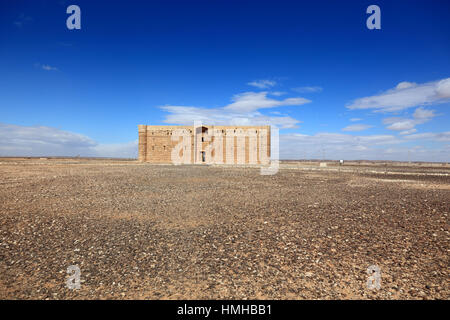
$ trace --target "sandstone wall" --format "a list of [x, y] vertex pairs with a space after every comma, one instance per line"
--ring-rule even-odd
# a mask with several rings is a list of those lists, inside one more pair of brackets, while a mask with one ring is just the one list
[[[185, 157], [185, 163], [207, 163], [246, 164], [258, 164], [267, 163], [270, 159], [270, 126], [211, 126], [205, 125], [195, 128], [192, 126], [156, 126], [138, 125], [139, 137], [139, 145], [138, 160], [144, 162], [174, 164], [172, 154], [173, 152], [181, 157]], [[188, 135], [184, 145], [182, 143], [184, 138], [179, 136], [180, 129], [183, 133]]]

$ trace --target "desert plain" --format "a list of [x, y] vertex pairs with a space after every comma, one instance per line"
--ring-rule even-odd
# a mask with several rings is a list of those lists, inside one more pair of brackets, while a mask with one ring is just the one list
[[[450, 165], [439, 165], [380, 163], [345, 163], [342, 167], [333, 162], [322, 168], [317, 162], [282, 162], [276, 175], [261, 175], [259, 169], [254, 167], [153, 165], [130, 160], [99, 159], [1, 158], [0, 163], [0, 299], [449, 299], [449, 257]], [[70, 264], [80, 268], [80, 289], [69, 289], [66, 285]], [[374, 265], [380, 268], [380, 289], [369, 289], [367, 268]]]

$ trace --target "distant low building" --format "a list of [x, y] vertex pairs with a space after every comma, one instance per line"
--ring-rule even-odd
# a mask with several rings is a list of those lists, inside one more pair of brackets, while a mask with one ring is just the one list
[[214, 126], [210, 125], [194, 126], [158, 126], [138, 125], [139, 143], [138, 160], [144, 162], [167, 164], [268, 164], [270, 160], [270, 126]]

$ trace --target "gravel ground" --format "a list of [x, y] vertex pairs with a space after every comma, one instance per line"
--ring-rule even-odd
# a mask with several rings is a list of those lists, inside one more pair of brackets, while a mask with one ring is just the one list
[[[164, 166], [141, 164], [131, 161], [93, 160], [42, 160], [0, 161], [0, 299], [449, 299], [449, 224], [450, 176], [387, 175], [370, 173], [315, 171], [284, 169], [274, 176], [261, 176], [258, 169], [192, 166]], [[81, 271], [81, 289], [72, 291], [66, 287], [68, 265], [78, 265]], [[381, 271], [381, 288], [373, 291], [367, 288], [367, 267], [377, 265]]]

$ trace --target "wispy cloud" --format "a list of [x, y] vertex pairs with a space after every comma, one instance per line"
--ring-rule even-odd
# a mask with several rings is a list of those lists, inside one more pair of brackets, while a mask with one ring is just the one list
[[58, 68], [48, 65], [49, 64], [44, 64], [36, 63], [35, 66], [36, 67], [43, 70], [48, 71], [57, 71], [58, 69]]
[[354, 132], [359, 131], [363, 131], [368, 129], [374, 126], [370, 125], [362, 124], [356, 124], [354, 125], [350, 125], [342, 129], [342, 131], [352, 131]]
[[404, 136], [404, 139], [413, 140], [428, 140], [440, 142], [449, 142], [450, 140], [450, 131], [446, 131], [448, 132], [434, 133], [429, 133], [431, 132], [425, 133], [421, 133], [408, 135]]
[[353, 122], [361, 121], [363, 119], [359, 118], [351, 118], [350, 121]]
[[59, 70], [55, 67], [53, 67], [49, 65], [42, 65], [42, 69], [44, 70], [51, 71], [56, 71]]
[[392, 160], [433, 161], [439, 161], [446, 162], [450, 160], [450, 144], [444, 145], [434, 148], [428, 148], [420, 145], [414, 146], [407, 146], [401, 145], [407, 142], [412, 143], [417, 139], [427, 139], [435, 141], [449, 141], [450, 137], [450, 132], [421, 134], [415, 137], [412, 135], [408, 137], [397, 137], [393, 135], [356, 135], [324, 132], [313, 135], [295, 134], [290, 134], [280, 135], [280, 159], [332, 159], [336, 160], [340, 159], [349, 160], [361, 159], [376, 160]]
[[305, 87], [300, 87], [292, 88], [293, 91], [300, 93], [310, 93], [319, 92], [323, 91], [323, 88], [319, 86], [303, 86]]
[[[88, 137], [83, 135], [65, 131], [50, 127], [42, 126], [23, 126], [0, 123], [0, 136], [2, 136], [0, 147], [0, 152], [2, 155], [16, 155], [21, 154], [38, 155], [42, 154], [53, 155], [65, 154], [70, 155], [77, 155], [82, 150], [96, 146], [96, 142]], [[7, 151], [15, 151], [11, 154]]]
[[398, 133], [401, 135], [409, 135], [414, 133], [417, 132], [417, 129], [413, 128], [408, 130], [404, 130]]
[[300, 121], [288, 116], [269, 116], [259, 113], [261, 112], [241, 113], [236, 113], [225, 110], [222, 108], [204, 108], [180, 106], [164, 106], [160, 108], [170, 114], [166, 116], [164, 122], [166, 123], [182, 125], [192, 125], [196, 121], [201, 121], [202, 123], [214, 125], [273, 125], [282, 128], [297, 128]]
[[383, 119], [383, 124], [388, 124], [390, 125], [386, 128], [390, 130], [401, 131], [401, 134], [406, 134], [411, 133], [415, 126], [421, 124], [425, 123], [429, 121], [436, 116], [433, 110], [426, 109], [422, 107], [418, 107], [415, 111], [412, 118], [391, 117]]
[[34, 19], [30, 17], [25, 15], [24, 13], [21, 13], [19, 16], [13, 23], [16, 27], [21, 28], [25, 25], [32, 22], [33, 20]]
[[93, 154], [98, 157], [104, 157], [127, 158], [137, 158], [138, 148], [138, 140], [123, 143], [105, 144], [97, 144], [95, 147], [91, 148]]
[[450, 78], [445, 78], [445, 79], [419, 84], [411, 82], [401, 82], [394, 88], [376, 95], [356, 99], [351, 104], [346, 107], [349, 109], [374, 109], [375, 111], [388, 112], [400, 111], [408, 108], [436, 103], [445, 102], [450, 100]]
[[256, 87], [260, 89], [266, 89], [274, 86], [277, 84], [276, 81], [270, 80], [257, 80], [247, 83], [248, 85]]
[[207, 108], [192, 106], [174, 106], [172, 105], [162, 106], [161, 109], [169, 113], [164, 121], [166, 123], [185, 125], [190, 125], [195, 121], [201, 121], [208, 124], [223, 125], [229, 124], [234, 125], [265, 125], [269, 124], [283, 128], [296, 128], [300, 121], [288, 116], [268, 116], [261, 113], [260, 109], [299, 105], [305, 104], [311, 102], [310, 100], [298, 97], [279, 100], [266, 97], [268, 92], [246, 92], [233, 96], [231, 103], [223, 107], [217, 108]]
[[84, 135], [46, 126], [22, 126], [10, 124], [0, 123], [0, 152], [0, 156], [79, 156], [114, 157], [135, 158], [137, 155], [137, 141], [115, 144], [101, 144]]
[[273, 91], [269, 92], [270, 95], [277, 96], [281, 96], [287, 94], [286, 92], [280, 91]]
[[240, 94], [234, 95], [232, 99], [232, 103], [224, 107], [225, 110], [243, 113], [250, 112], [265, 108], [270, 108], [284, 106], [300, 105], [305, 104], [311, 102], [310, 100], [303, 98], [299, 97], [293, 98], [288, 98], [283, 100], [279, 100], [273, 99], [267, 97], [268, 92], [247, 92]]

